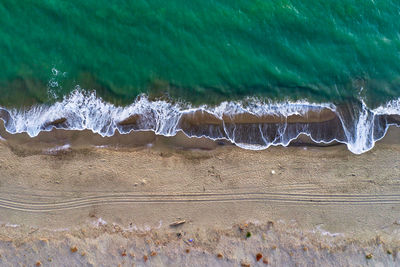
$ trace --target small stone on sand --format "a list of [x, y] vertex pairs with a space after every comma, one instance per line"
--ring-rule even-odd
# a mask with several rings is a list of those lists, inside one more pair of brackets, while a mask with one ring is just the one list
[[180, 220], [176, 221], [170, 224], [171, 227], [175, 227], [183, 224], [186, 223], [186, 220]]

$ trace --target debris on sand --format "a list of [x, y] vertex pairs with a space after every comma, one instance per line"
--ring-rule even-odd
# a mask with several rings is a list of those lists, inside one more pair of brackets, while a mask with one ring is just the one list
[[372, 253], [370, 253], [366, 255], [366, 259], [372, 259]]
[[157, 252], [153, 251], [152, 251], [150, 255], [151, 256], [153, 257], [157, 255]]
[[35, 265], [36, 266], [41, 266], [42, 265], [40, 261], [37, 261]]
[[250, 238], [252, 236], [251, 232], [247, 232], [246, 234], [246, 238]]
[[70, 248], [71, 253], [74, 253], [78, 251], [76, 250], [78, 250], [76, 246], [74, 246]]
[[147, 254], [146, 256], [145, 254], [143, 257], [144, 262], [147, 262], [148, 258]]
[[180, 220], [176, 221], [170, 224], [171, 227], [176, 227], [185, 223], [186, 223], [186, 220]]
[[243, 267], [250, 267], [251, 265], [250, 264], [246, 262], [242, 262], [241, 265]]
[[223, 255], [220, 253], [218, 253], [217, 256], [220, 260], [221, 259], [223, 258]]
[[264, 264], [269, 264], [269, 262], [267, 258], [264, 258], [263, 261]]
[[261, 253], [257, 253], [256, 256], [256, 260], [257, 262], [260, 261], [263, 256]]
[[248, 229], [248, 224], [246, 223], [242, 225], [239, 225], [239, 230], [242, 231], [246, 229], [247, 227]]

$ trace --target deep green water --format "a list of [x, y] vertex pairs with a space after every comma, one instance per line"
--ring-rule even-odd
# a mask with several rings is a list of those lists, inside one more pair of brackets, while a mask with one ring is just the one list
[[290, 99], [306, 99], [319, 102], [343, 102], [363, 97], [369, 105], [374, 106], [400, 96], [400, 0], [375, 1], [363, 0], [324, 1], [306, 0], [281, 1], [257, 0], [169, 0], [136, 0], [132, 1], [96, 0], [52, 0], [35, 1], [31, 0], [1, 0], [0, 8], [0, 106], [13, 107], [53, 101], [52, 94], [59, 98], [71, 92], [77, 84], [88, 90], [95, 89], [101, 97], [118, 104], [132, 103], [138, 94], [146, 93], [153, 97], [167, 96], [195, 103], [215, 103], [228, 99], [238, 99], [248, 96], [258, 96], [275, 100]]

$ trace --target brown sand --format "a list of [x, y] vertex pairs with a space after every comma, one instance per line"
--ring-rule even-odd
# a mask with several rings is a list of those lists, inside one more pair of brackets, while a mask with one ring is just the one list
[[[62, 151], [47, 151], [29, 150], [26, 145], [2, 142], [0, 149], [0, 265], [34, 265], [39, 261], [42, 266], [59, 266], [68, 262], [68, 266], [88, 265], [97, 266], [167, 265], [182, 266], [196, 265], [211, 266], [265, 265], [263, 258], [272, 266], [303, 266], [374, 265], [380, 263], [384, 266], [399, 265], [400, 233], [400, 145], [391, 141], [378, 143], [372, 151], [359, 155], [351, 154], [345, 146], [319, 147], [273, 147], [264, 151], [250, 151], [231, 146], [204, 146], [207, 150], [200, 150], [171, 148], [168, 140], [156, 137], [156, 146], [117, 149], [111, 148], [88, 148], [76, 147]], [[256, 253], [261, 253], [263, 257], [258, 263]], [[171, 228], [173, 222], [185, 222]]]

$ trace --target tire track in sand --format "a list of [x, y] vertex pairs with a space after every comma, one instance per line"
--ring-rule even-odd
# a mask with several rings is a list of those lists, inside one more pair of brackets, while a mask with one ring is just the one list
[[173, 204], [188, 203], [236, 202], [268, 202], [307, 205], [375, 205], [400, 204], [400, 194], [323, 194], [301, 193], [260, 192], [250, 191], [224, 192], [225, 190], [216, 191], [208, 193], [200, 192], [193, 192], [179, 193], [175, 192], [162, 194], [158, 193], [144, 192], [94, 192], [81, 197], [75, 197], [55, 196], [52, 201], [46, 200], [40, 201], [37, 196], [15, 192], [0, 192], [0, 207], [2, 208], [27, 212], [47, 212], [83, 208], [98, 205], [137, 204], [169, 203]]

